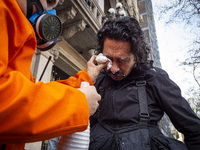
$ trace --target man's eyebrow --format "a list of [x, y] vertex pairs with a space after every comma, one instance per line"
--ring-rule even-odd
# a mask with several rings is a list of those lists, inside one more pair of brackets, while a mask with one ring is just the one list
[[124, 60], [128, 58], [129, 57], [121, 57], [117, 59]]
[[[127, 57], [119, 57], [121, 58], [114, 58], [114, 59], [121, 60], [125, 60], [129, 58]], [[109, 56], [105, 55], [107, 58], [112, 59], [113, 59], [113, 58]]]

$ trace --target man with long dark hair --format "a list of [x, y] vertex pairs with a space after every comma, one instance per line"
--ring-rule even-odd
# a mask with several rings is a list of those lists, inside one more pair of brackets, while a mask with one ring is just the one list
[[[97, 51], [107, 57], [112, 63], [112, 67], [109, 69], [105, 68], [99, 75], [95, 84], [97, 90], [102, 96], [97, 112], [90, 118], [91, 127], [90, 150], [134, 150], [167, 149], [186, 150], [184, 149], [196, 150], [200, 148], [200, 120], [192, 110], [186, 100], [181, 96], [181, 92], [178, 86], [170, 79], [165, 71], [152, 65], [153, 62], [148, 60], [148, 57], [150, 50], [145, 42], [144, 35], [138, 22], [136, 19], [129, 17], [122, 17], [107, 21], [97, 35], [98, 43]], [[173, 124], [177, 129], [179, 131], [184, 134], [186, 147], [182, 142], [175, 141], [162, 135], [157, 126], [157, 124], [163, 116], [164, 112], [168, 115]]]

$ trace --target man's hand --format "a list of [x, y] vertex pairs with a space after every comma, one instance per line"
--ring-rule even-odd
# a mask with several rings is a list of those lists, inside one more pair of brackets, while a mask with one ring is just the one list
[[101, 70], [107, 66], [107, 62], [101, 63], [102, 64], [97, 64], [96, 60], [95, 60], [97, 56], [95, 54], [94, 57], [93, 55], [87, 63], [87, 69], [86, 67], [87, 72], [89, 75], [93, 83], [95, 83], [98, 76]]
[[87, 99], [90, 111], [90, 116], [94, 114], [96, 111], [96, 110], [98, 107], [99, 106], [98, 101], [100, 101], [101, 97], [97, 92], [95, 87], [93, 86], [90, 86], [86, 87], [77, 89], [84, 93]]

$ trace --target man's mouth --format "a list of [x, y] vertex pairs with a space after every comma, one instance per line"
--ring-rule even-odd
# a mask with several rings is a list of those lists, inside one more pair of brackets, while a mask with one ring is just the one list
[[118, 79], [125, 77], [126, 76], [122, 73], [117, 72], [117, 73], [114, 74], [110, 72], [110, 73], [107, 74], [112, 78], [117, 80]]

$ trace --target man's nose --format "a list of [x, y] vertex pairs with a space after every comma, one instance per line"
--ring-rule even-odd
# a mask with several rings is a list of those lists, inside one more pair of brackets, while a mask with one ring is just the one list
[[117, 73], [120, 69], [118, 66], [118, 65], [115, 60], [114, 62], [113, 60], [111, 70], [110, 70], [113, 74]]

